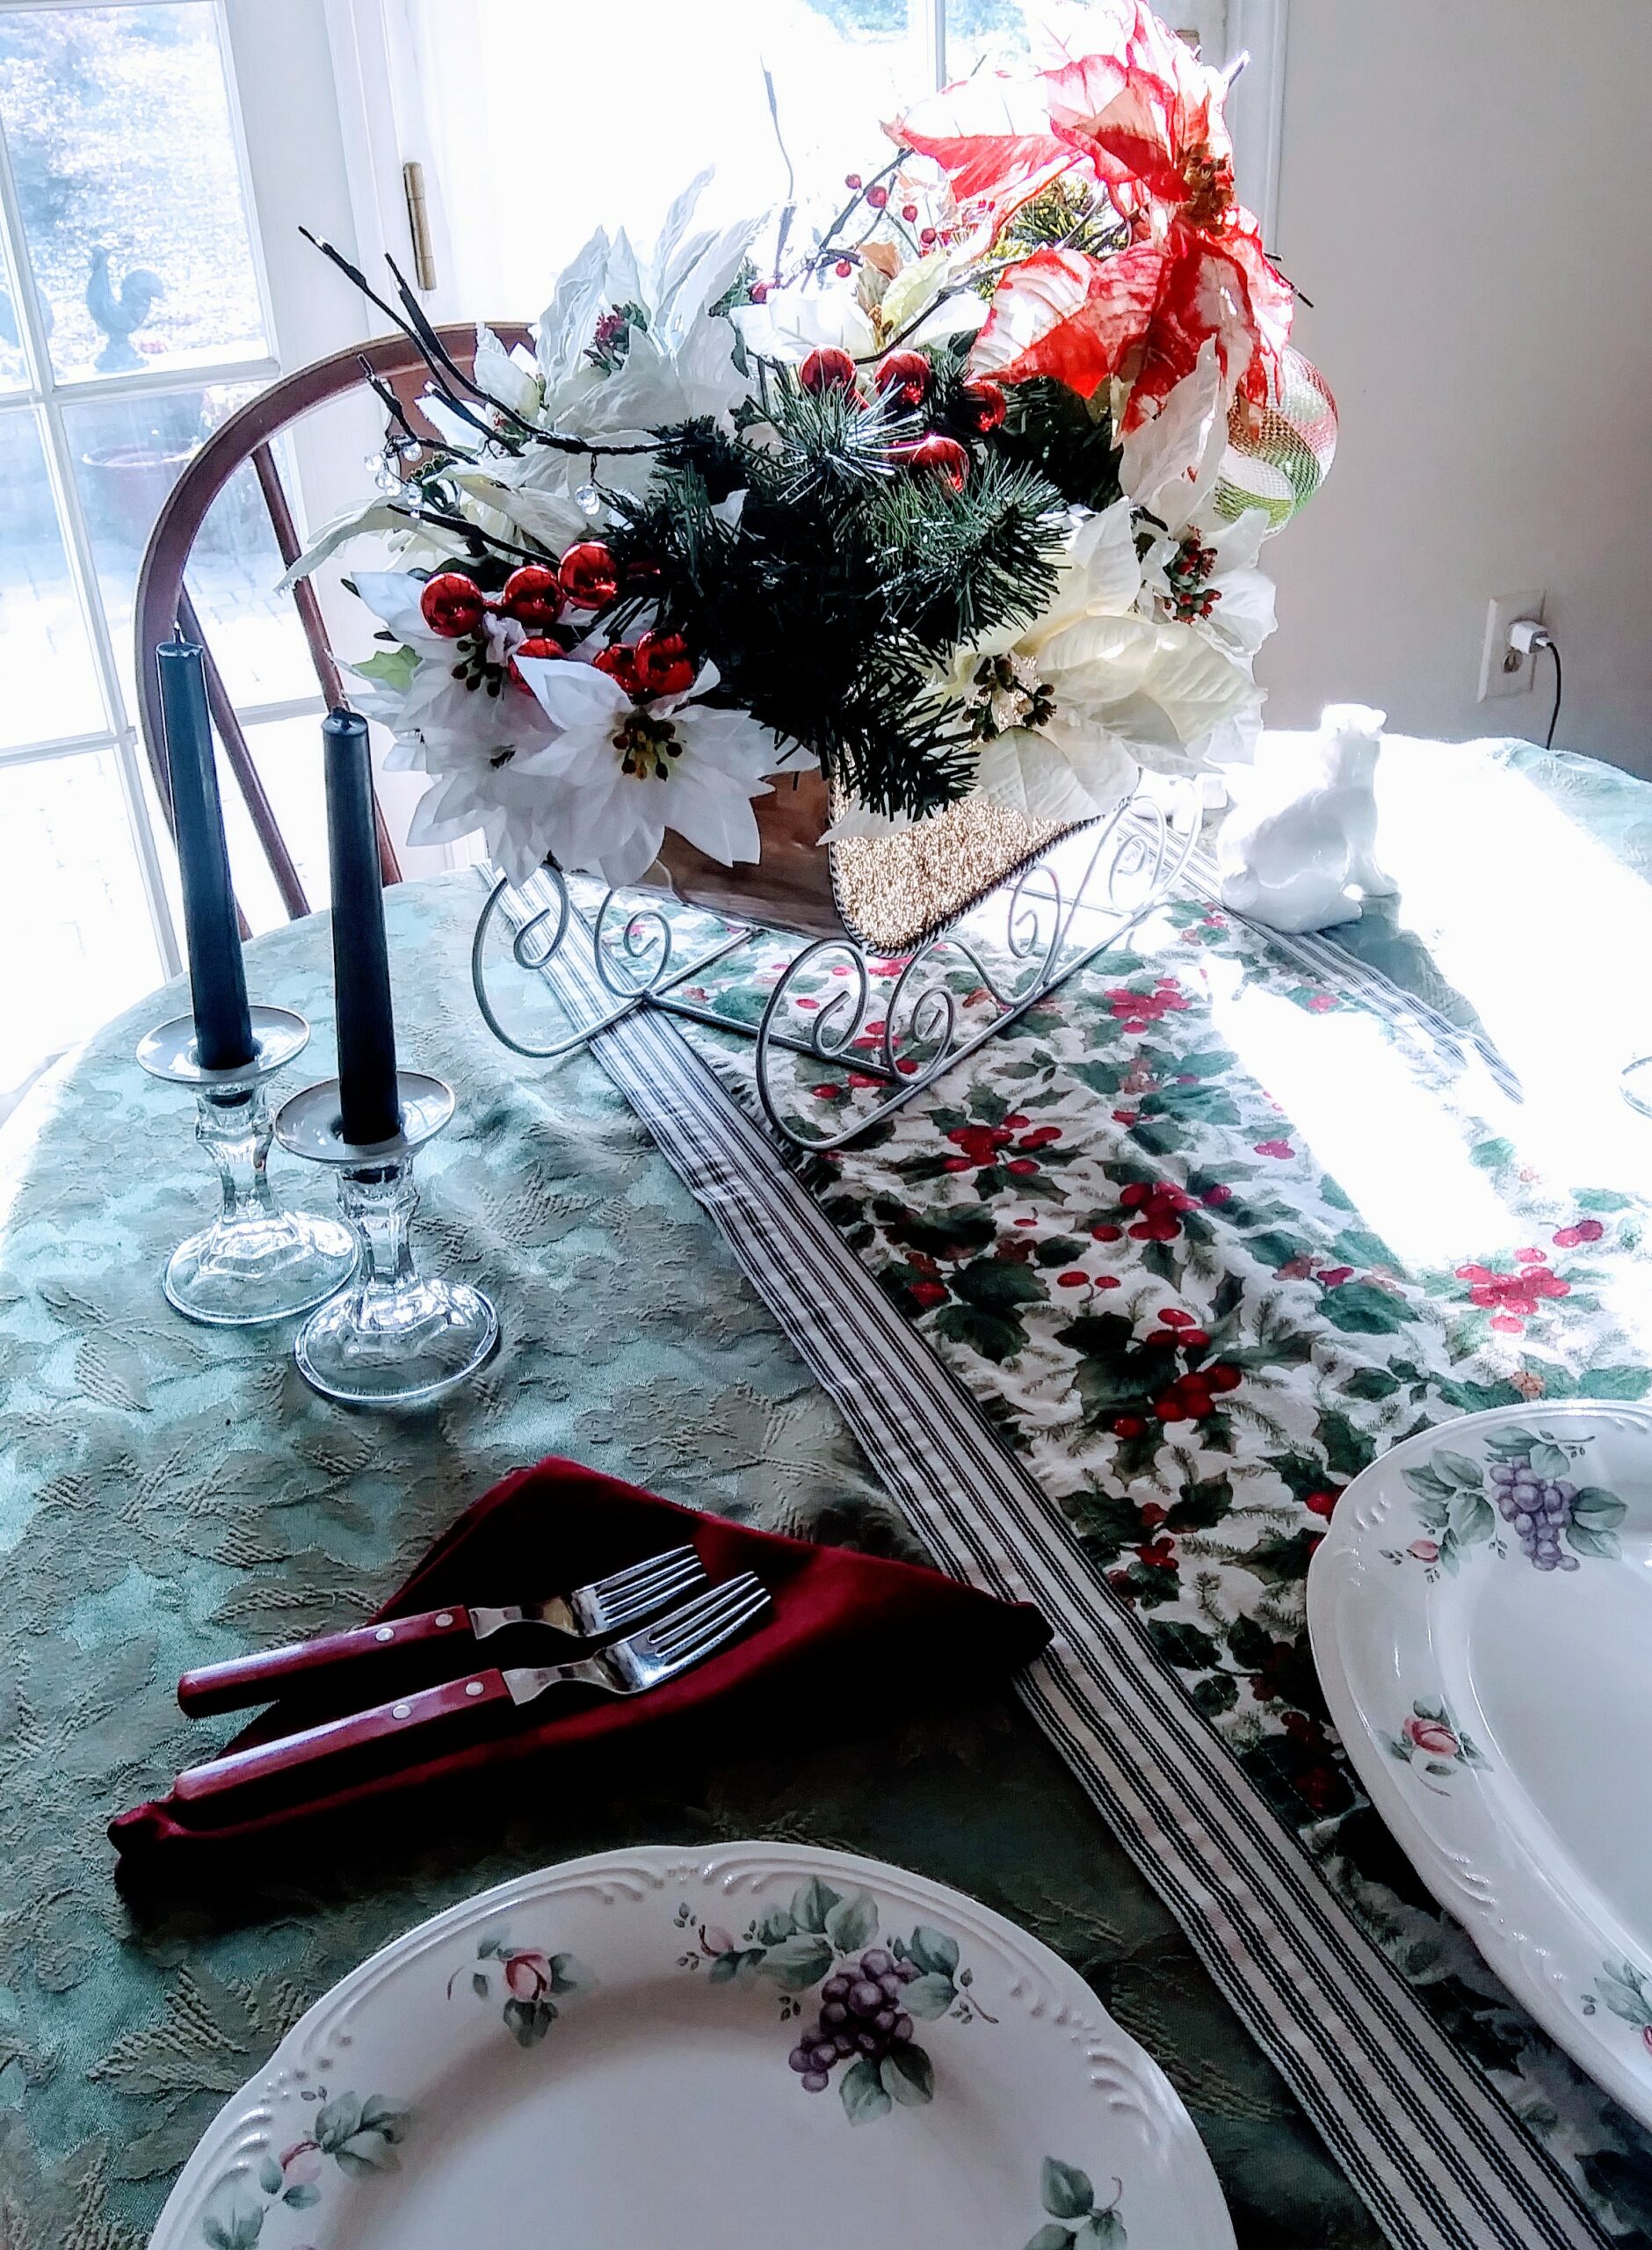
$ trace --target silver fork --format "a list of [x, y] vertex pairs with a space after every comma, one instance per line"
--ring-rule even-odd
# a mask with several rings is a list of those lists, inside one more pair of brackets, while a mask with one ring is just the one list
[[482, 1640], [510, 1625], [540, 1624], [581, 1639], [602, 1638], [638, 1622], [705, 1583], [706, 1571], [693, 1546], [682, 1544], [561, 1595], [516, 1606], [488, 1608], [453, 1605], [237, 1658], [184, 1673], [178, 1685], [178, 1702], [190, 1716], [204, 1716], [269, 1702], [294, 1684], [308, 1684], [408, 1646], [440, 1640]]
[[207, 1800], [247, 1783], [279, 1777], [332, 1756], [442, 1721], [465, 1709], [504, 1702], [525, 1705], [554, 1687], [576, 1684], [620, 1696], [644, 1694], [702, 1661], [744, 1631], [770, 1609], [770, 1596], [749, 1571], [715, 1586], [642, 1630], [584, 1658], [553, 1666], [486, 1671], [185, 1770], [174, 1782], [173, 1796], [185, 1804]]

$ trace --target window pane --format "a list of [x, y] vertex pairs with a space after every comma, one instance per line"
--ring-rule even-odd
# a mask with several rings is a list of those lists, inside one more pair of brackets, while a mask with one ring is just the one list
[[264, 354], [266, 346], [214, 8], [204, 0], [173, 0], [173, 4], [44, 9], [0, 15], [0, 110], [19, 192], [27, 250], [50, 323], [53, 363], [61, 380]]
[[[546, 131], [544, 73], [507, 68], [500, 58], [534, 52], [544, 38], [544, 0], [487, 0], [488, 36], [478, 39], [476, 12], [442, 0], [409, 0], [419, 77], [454, 256], [454, 281], [467, 301], [518, 310], [542, 307], [561, 268], [598, 227], [627, 229], [638, 243], [650, 244], [670, 203], [701, 167], [715, 168], [701, 205], [701, 223], [722, 222], [777, 205], [786, 193], [786, 175], [764, 90], [764, 64], [774, 79], [780, 127], [803, 196], [830, 198], [847, 171], [873, 171], [889, 153], [880, 124], [929, 84], [923, 42], [914, 29], [928, 11], [924, 0], [606, 0], [602, 7], [555, 9], [555, 77], [577, 93], [555, 106], [556, 193], [534, 200], [532, 227], [518, 224], [523, 194], [519, 151], [540, 145]], [[624, 161], [616, 162], [614, 119], [624, 118]]]
[[33, 411], [16, 410], [0, 416], [0, 747], [100, 730], [105, 723], [89, 641], [69, 570], [47, 477], [40, 430]]
[[[131, 696], [132, 629], [137, 573], [155, 518], [177, 478], [204, 439], [253, 392], [251, 387], [212, 387], [141, 398], [122, 396], [68, 407], [63, 413], [112, 634]], [[293, 600], [273, 592], [284, 571], [255, 475], [250, 465], [240, 469], [213, 504], [196, 539], [186, 578], [205, 634], [236, 704], [270, 702], [317, 692]]]
[[949, 80], [970, 76], [978, 69], [1013, 69], [1024, 63], [1029, 50], [1025, 10], [1020, 0], [947, 0], [946, 20], [946, 74]]
[[0, 959], [28, 965], [28, 973], [8, 975], [0, 1011], [0, 1091], [16, 1086], [38, 1063], [84, 1036], [160, 980], [160, 963], [140, 880], [113, 752], [99, 751], [47, 760], [0, 764]]

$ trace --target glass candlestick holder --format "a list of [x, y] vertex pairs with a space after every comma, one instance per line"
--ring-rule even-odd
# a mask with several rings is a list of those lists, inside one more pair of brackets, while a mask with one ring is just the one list
[[322, 1081], [290, 1098], [276, 1117], [276, 1134], [288, 1151], [335, 1169], [342, 1211], [362, 1245], [361, 1265], [352, 1282], [307, 1319], [294, 1343], [299, 1371], [314, 1390], [341, 1403], [364, 1406], [413, 1406], [435, 1398], [473, 1375], [489, 1358], [499, 1340], [497, 1317], [489, 1298], [467, 1284], [421, 1277], [416, 1267], [409, 1230], [418, 1201], [413, 1176], [414, 1154], [450, 1121], [455, 1104], [452, 1091], [441, 1079], [402, 1071], [396, 1077], [403, 1129], [391, 1139], [369, 1145], [344, 1138], [338, 1080]]
[[308, 1042], [309, 1027], [301, 1014], [257, 1004], [250, 1010], [254, 1057], [245, 1064], [216, 1071], [199, 1065], [193, 1019], [181, 1016], [156, 1027], [138, 1046], [137, 1061], [153, 1078], [194, 1092], [198, 1107], [196, 1138], [218, 1168], [222, 1205], [213, 1223], [178, 1245], [164, 1268], [163, 1288], [172, 1307], [189, 1319], [212, 1325], [248, 1326], [269, 1323], [309, 1310], [334, 1294], [351, 1276], [359, 1259], [359, 1242], [351, 1229], [336, 1218], [285, 1210], [277, 1203], [264, 1169], [273, 1132], [263, 1083], [293, 1060]]

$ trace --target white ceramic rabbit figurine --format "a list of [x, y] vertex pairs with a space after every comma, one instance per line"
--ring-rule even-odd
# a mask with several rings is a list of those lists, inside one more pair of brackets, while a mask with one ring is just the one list
[[1350, 889], [1373, 896], [1392, 894], [1396, 888], [1375, 859], [1376, 813], [1373, 780], [1386, 714], [1359, 705], [1332, 705], [1323, 710], [1317, 735], [1263, 734], [1251, 765], [1224, 766], [1222, 773], [1235, 802], [1218, 833], [1216, 853], [1222, 903], [1235, 912], [1288, 933], [1322, 929], [1360, 918], [1361, 906]]

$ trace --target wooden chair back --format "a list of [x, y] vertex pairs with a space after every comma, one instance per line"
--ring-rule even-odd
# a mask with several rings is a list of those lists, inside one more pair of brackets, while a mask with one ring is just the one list
[[[141, 729], [156, 788], [170, 828], [173, 822], [154, 650], [177, 629], [203, 647], [206, 692], [214, 728], [289, 919], [307, 915], [311, 908], [189, 592], [187, 576], [192, 552], [211, 505], [243, 463], [250, 461], [280, 557], [289, 567], [303, 548], [272, 445], [286, 426], [319, 406], [366, 386], [369, 374], [388, 385], [416, 429], [421, 425], [417, 402], [429, 372], [410, 339], [395, 335], [340, 351], [279, 380], [231, 416], [192, 458], [159, 512], [140, 570], [135, 604], [136, 671]], [[344, 699], [344, 686], [315, 590], [301, 579], [291, 592], [323, 700], [330, 709]], [[437, 331], [447, 352], [467, 372], [475, 362], [475, 328], [455, 325]], [[388, 883], [401, 880], [395, 847], [374, 799], [381, 879]], [[495, 330], [508, 347], [530, 339], [527, 329], [502, 323]]]

